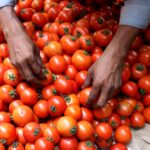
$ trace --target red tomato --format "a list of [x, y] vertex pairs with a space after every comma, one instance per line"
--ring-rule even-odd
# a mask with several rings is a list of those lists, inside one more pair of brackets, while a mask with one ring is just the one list
[[8, 148], [8, 150], [15, 150], [13, 149], [18, 150], [24, 150], [24, 147], [22, 143], [17, 142], [13, 142], [12, 145], [11, 144]]
[[75, 77], [78, 71], [77, 70], [73, 65], [68, 65], [66, 71], [65, 72], [65, 76], [66, 74], [68, 78], [69, 76], [69, 79], [74, 80]]
[[1, 135], [0, 133], [0, 139], [3, 140], [5, 141], [3, 142], [7, 145], [9, 145], [14, 141], [15, 141], [17, 137], [16, 132], [15, 126], [9, 123], [0, 123], [0, 131]]
[[79, 140], [88, 140], [94, 133], [94, 129], [91, 123], [87, 121], [83, 120], [82, 120], [78, 122], [77, 125], [77, 130], [78, 128], [76, 135]]
[[39, 124], [35, 122], [31, 122], [29, 123], [28, 123], [24, 126], [23, 133], [24, 136], [27, 141], [28, 142], [33, 143], [39, 138], [42, 136], [42, 132]]
[[58, 96], [52, 96], [48, 101], [48, 110], [50, 115], [56, 117], [57, 116], [61, 116], [64, 112], [66, 108], [66, 104], [64, 99], [62, 97]]
[[44, 25], [43, 30], [45, 32], [53, 33], [58, 34], [59, 30], [60, 23], [56, 22], [52, 22], [54, 23], [48, 23]]
[[43, 9], [44, 5], [44, 4], [43, 0], [33, 0], [31, 6], [33, 9], [37, 11], [41, 11]]
[[63, 58], [64, 58], [67, 64], [67, 65], [71, 65], [71, 56], [66, 54], [63, 54]]
[[137, 94], [138, 93], [138, 89], [136, 83], [132, 81], [128, 81], [127, 83], [123, 84], [122, 88], [121, 89], [123, 93], [124, 94], [130, 97], [135, 97]]
[[0, 148], [1, 150], [5, 150], [5, 146], [1, 143], [0, 144]]
[[78, 144], [77, 150], [96, 150], [96, 146], [95, 148], [94, 143], [89, 140], [85, 141], [80, 141]]
[[120, 143], [117, 143], [113, 145], [110, 149], [111, 150], [128, 150], [126, 146]]
[[87, 75], [87, 71], [79, 71], [76, 75], [75, 80], [79, 87], [83, 87], [82, 86], [86, 79]]
[[125, 60], [129, 63], [132, 64], [135, 64], [137, 62], [138, 56], [137, 52], [133, 50], [131, 50], [127, 53], [126, 58]]
[[138, 61], [143, 64], [144, 64], [149, 67], [150, 65], [150, 52], [148, 49], [147, 51], [143, 51], [139, 53], [138, 57]]
[[84, 18], [81, 18], [81, 19], [77, 21], [75, 26], [78, 27], [82, 27], [80, 26], [85, 27], [88, 29], [90, 26], [90, 24], [88, 20]]
[[122, 125], [116, 129], [115, 134], [115, 140], [120, 143], [124, 144], [128, 144], [131, 140], [132, 139], [132, 135], [131, 131], [129, 127], [124, 125]]
[[3, 78], [3, 76], [5, 72], [8, 68], [7, 66], [1, 63], [0, 64], [0, 85], [2, 85], [4, 83]]
[[130, 117], [127, 117], [121, 116], [121, 125], [123, 125], [130, 126], [131, 122], [129, 118]]
[[141, 101], [137, 101], [134, 109], [136, 113], [137, 112], [142, 113], [144, 110], [144, 106], [142, 102]]
[[5, 65], [10, 69], [15, 69], [15, 68], [14, 64], [13, 66], [9, 57], [5, 57], [7, 58], [3, 59], [3, 64]]
[[130, 79], [131, 73], [130, 68], [128, 67], [124, 67], [122, 73], [122, 82], [125, 83]]
[[17, 141], [23, 144], [24, 146], [27, 142], [23, 134], [23, 128], [21, 127], [16, 127]]
[[2, 111], [0, 111], [0, 123], [10, 123], [11, 122], [10, 115], [9, 113]]
[[135, 40], [132, 42], [131, 49], [137, 50], [138, 49], [142, 46], [143, 42], [143, 41], [140, 35], [139, 35], [137, 36], [136, 36]]
[[69, 95], [64, 97], [64, 98], [66, 102], [67, 107], [68, 106], [73, 105], [80, 105], [79, 100], [76, 94], [69, 94]]
[[145, 32], [144, 37], [147, 42], [150, 43], [150, 28], [148, 28]]
[[65, 138], [67, 137], [62, 137], [60, 140], [59, 145], [60, 149], [65, 150], [69, 150], [67, 149], [73, 150], [77, 150], [78, 144], [78, 142], [76, 138], [75, 137], [71, 137]]
[[95, 130], [98, 136], [99, 137], [105, 140], [109, 139], [112, 135], [113, 130], [111, 126], [107, 123], [103, 122], [99, 123], [96, 127]]
[[74, 28], [73, 35], [74, 36], [79, 38], [81, 35], [85, 35], [89, 34], [89, 31], [87, 27], [82, 26], [78, 26]]
[[25, 82], [20, 82], [16, 87], [16, 91], [19, 96], [21, 92], [25, 90], [28, 86], [29, 85]]
[[35, 10], [31, 8], [25, 8], [21, 10], [21, 18], [26, 21], [31, 21], [32, 17], [32, 16], [35, 12]]
[[0, 43], [0, 56], [1, 58], [5, 58], [9, 56], [8, 47], [6, 43], [2, 43], [1, 45]]
[[146, 94], [145, 96], [144, 94], [143, 100], [143, 104], [146, 106], [150, 107], [150, 94]]
[[94, 38], [94, 39], [99, 46], [106, 47], [109, 43], [113, 37], [113, 34], [111, 30], [107, 29], [101, 29], [103, 30], [96, 31], [93, 36]]
[[56, 55], [54, 56], [52, 56], [49, 62], [49, 66], [52, 72], [57, 74], [61, 74], [61, 73], [65, 72], [65, 71], [67, 67], [66, 61], [65, 60], [62, 56]]
[[148, 107], [144, 109], [143, 114], [144, 117], [146, 122], [149, 123], [150, 123], [150, 107]]
[[25, 1], [19, 0], [19, 6], [22, 8], [30, 8], [31, 6], [32, 0], [23, 0]]
[[93, 114], [91, 110], [85, 107], [81, 107], [82, 114], [81, 119], [81, 120], [85, 120], [91, 122], [92, 122], [94, 118]]

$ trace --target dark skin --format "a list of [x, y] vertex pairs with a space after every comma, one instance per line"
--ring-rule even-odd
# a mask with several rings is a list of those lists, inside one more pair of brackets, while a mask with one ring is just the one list
[[[115, 90], [121, 86], [121, 74], [123, 67], [124, 59], [129, 48], [132, 42], [139, 31], [137, 28], [125, 25], [120, 25], [113, 39], [108, 46], [105, 51], [101, 58], [92, 65], [88, 71], [88, 75], [83, 87], [84, 88], [92, 85], [92, 90], [89, 97], [88, 102], [91, 106], [97, 107], [101, 107], [105, 105], [108, 100], [112, 97]], [[32, 41], [26, 33], [23, 28], [12, 7], [8, 6], [0, 9], [0, 26], [2, 27], [9, 49], [10, 57], [12, 64], [16, 66], [23, 78], [32, 83], [40, 84], [40, 79], [44, 79], [44, 74], [42, 73], [43, 65], [39, 53], [39, 49], [34, 45]], [[99, 98], [98, 99], [97, 103], [93, 103], [93, 99]]]

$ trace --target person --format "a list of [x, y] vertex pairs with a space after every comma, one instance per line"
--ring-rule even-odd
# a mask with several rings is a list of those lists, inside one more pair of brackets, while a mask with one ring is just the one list
[[[150, 19], [150, 0], [127, 0], [121, 10], [121, 14], [118, 28], [116, 33], [110, 43], [106, 48], [103, 54], [100, 59], [99, 59], [89, 68], [87, 78], [82, 88], [85, 88], [92, 85], [92, 89], [87, 103], [96, 107], [101, 107], [105, 105], [107, 101], [111, 98], [115, 90], [121, 86], [121, 75], [124, 63], [124, 59], [131, 44], [134, 39], [139, 32], [140, 29], [144, 29], [148, 26]], [[8, 44], [11, 62], [17, 67], [21, 74], [23, 78], [30, 82], [39, 83], [39, 79], [44, 77], [43, 73], [40, 71], [44, 68], [40, 57], [38, 48], [34, 44], [25, 32], [19, 20], [15, 14], [13, 7], [16, 1], [14, 0], [0, 0], [0, 25], [3, 31], [6, 40]], [[97, 103], [93, 103], [94, 99], [98, 99]]]

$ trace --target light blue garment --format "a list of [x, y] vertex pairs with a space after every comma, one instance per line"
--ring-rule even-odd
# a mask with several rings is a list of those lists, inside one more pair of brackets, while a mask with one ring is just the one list
[[[123, 25], [128, 25], [139, 28], [144, 29], [147, 27], [150, 21], [150, 0], [126, 0], [124, 8], [123, 6], [121, 10], [120, 23], [118, 24]], [[17, 0], [0, 0], [0, 7], [3, 7], [9, 5], [13, 5], [15, 4]]]

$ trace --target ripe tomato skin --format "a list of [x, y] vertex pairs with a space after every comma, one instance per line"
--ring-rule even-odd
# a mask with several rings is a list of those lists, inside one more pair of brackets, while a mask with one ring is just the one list
[[67, 75], [68, 76], [70, 80], [74, 80], [75, 77], [78, 72], [76, 68], [72, 65], [68, 65], [66, 71], [65, 70], [65, 75]]
[[24, 150], [24, 145], [23, 147], [22, 143], [17, 142], [13, 142], [8, 148], [8, 150]]
[[23, 144], [24, 146], [27, 142], [23, 134], [23, 127], [16, 127], [17, 141]]
[[4, 104], [4, 103], [0, 98], [0, 111], [3, 111], [5, 108], [6, 104]]
[[89, 34], [89, 29], [86, 27], [82, 26], [78, 26], [74, 28], [73, 35], [74, 36], [79, 38], [81, 35], [85, 35]]
[[132, 113], [134, 109], [131, 104], [127, 101], [124, 100], [124, 101], [119, 102], [117, 108], [117, 113], [122, 116], [130, 116]]
[[103, 122], [102, 122], [98, 124], [95, 129], [96, 133], [98, 136], [98, 137], [103, 139], [106, 140], [110, 138], [111, 138], [113, 131], [112, 127], [107, 123]]
[[43, 0], [33, 0], [31, 6], [35, 11], [41, 11], [43, 9], [44, 5], [44, 4]]
[[66, 61], [65, 60], [62, 56], [58, 55], [54, 55], [56, 56], [52, 56], [49, 62], [49, 67], [52, 72], [56, 74], [60, 74], [64, 72], [65, 72], [65, 71], [67, 67]]
[[5, 65], [10, 69], [15, 69], [15, 67], [11, 62], [10, 58], [9, 57], [5, 57], [7, 58], [3, 59], [3, 64]]
[[1, 150], [5, 150], [5, 146], [4, 145], [0, 143], [0, 148]]
[[143, 64], [144, 64], [149, 67], [150, 65], [150, 51], [149, 50], [145, 51], [147, 50], [139, 52], [138, 59], [139, 62]]
[[128, 117], [121, 116], [121, 125], [123, 125], [130, 126], [131, 122], [130, 118]]
[[32, 0], [23, 0], [25, 1], [19, 0], [19, 3], [18, 3], [21, 8], [27, 8], [31, 7]]
[[133, 113], [131, 117], [131, 121], [132, 127], [136, 128], [140, 128], [144, 127], [145, 123], [145, 121], [144, 117], [141, 113], [137, 112], [136, 112], [134, 113]]
[[86, 79], [87, 75], [87, 71], [79, 71], [76, 75], [75, 80], [79, 87], [83, 87], [82, 86]]
[[14, 100], [15, 96], [16, 98], [16, 93], [14, 88], [12, 86], [8, 85], [2, 85], [0, 88], [0, 99], [5, 103], [9, 103]]
[[[14, 123], [20, 127], [23, 127], [28, 123], [33, 121], [33, 112], [31, 108], [25, 105], [22, 105], [20, 106], [15, 109], [14, 110], [12, 113], [12, 115]], [[25, 119], [22, 119], [23, 116]]]
[[0, 85], [2, 85], [4, 83], [3, 76], [5, 72], [8, 68], [7, 66], [2, 63], [0, 63]]
[[144, 94], [143, 101], [144, 106], [146, 106], [150, 107], [150, 94], [146, 94], [145, 96]]
[[26, 105], [30, 105], [29, 106], [33, 105], [37, 102], [38, 98], [38, 93], [36, 92], [37, 91], [32, 88], [28, 87], [27, 88], [23, 90], [20, 94], [20, 98], [22, 102]]
[[77, 121], [73, 118], [69, 116], [63, 116], [62, 118], [61, 116], [59, 120], [58, 118], [58, 121], [56, 125], [56, 127], [60, 134], [65, 137], [70, 137], [74, 135], [75, 133], [76, 135], [77, 129]]
[[111, 150], [128, 150], [126, 146], [120, 143], [117, 143], [113, 145], [110, 149]]
[[70, 60], [72, 60], [72, 64], [79, 70], [86, 70], [91, 66], [92, 62], [92, 58], [88, 53], [87, 51], [79, 50], [78, 50], [72, 55], [72, 59]]
[[35, 150], [54, 150], [54, 144], [52, 143], [53, 142], [43, 137], [42, 137], [38, 139], [37, 140], [35, 143]]
[[35, 10], [31, 8], [25, 8], [21, 10], [21, 18], [26, 21], [31, 21], [32, 17], [32, 16], [35, 12]]
[[60, 149], [66, 150], [70, 149], [73, 150], [77, 150], [78, 144], [78, 142], [76, 138], [74, 137], [69, 137], [65, 138], [67, 137], [62, 137], [60, 140], [59, 145]]
[[55, 86], [57, 91], [58, 91], [58, 93], [66, 95], [68, 94], [72, 94], [70, 93], [73, 92], [73, 85], [71, 80], [66, 79], [66, 77], [62, 76], [58, 78], [57, 78], [54, 83]]
[[45, 100], [40, 100], [36, 103], [35, 104], [33, 107], [34, 114], [39, 118], [44, 118], [48, 117], [48, 102]]
[[81, 141], [78, 143], [78, 147], [77, 150], [96, 150], [96, 148], [93, 143], [94, 142], [92, 142], [89, 140], [85, 141]]
[[[150, 93], [150, 75], [143, 76], [142, 78], [139, 79], [139, 81], [138, 81], [138, 88], [143, 90], [141, 94], [145, 94], [146, 93], [146, 94], [149, 94]], [[144, 92], [144, 93], [143, 93]]]
[[15, 141], [16, 137], [17, 138], [15, 126], [9, 123], [1, 123], [0, 126], [0, 131], [1, 135], [0, 133], [0, 139], [5, 139], [6, 141], [6, 143], [4, 144], [9, 145], [14, 141]]
[[132, 78], [136, 80], [137, 80], [144, 76], [148, 73], [147, 68], [144, 64], [137, 63], [133, 65], [131, 70], [132, 74]]
[[20, 94], [23, 90], [26, 90], [24, 89], [28, 87], [28, 84], [25, 82], [20, 82], [16, 87], [16, 91], [19, 96]]
[[64, 98], [66, 102], [67, 107], [68, 106], [73, 105], [80, 105], [79, 100], [76, 94], [69, 94], [69, 95], [64, 97]]
[[63, 58], [64, 58], [67, 64], [67, 65], [71, 65], [72, 61], [71, 63], [71, 56], [66, 54], [63, 54]]
[[47, 126], [43, 131], [43, 137], [48, 138], [50, 138], [53, 142], [54, 144], [58, 144], [60, 140], [60, 135], [58, 131], [55, 127]]
[[140, 48], [143, 43], [143, 41], [141, 37], [142, 36], [136, 36], [135, 40], [133, 41], [131, 45], [131, 49], [132, 49], [136, 50]]
[[83, 120], [82, 120], [78, 122], [77, 125], [78, 130], [77, 131], [76, 135], [79, 140], [88, 140], [91, 136], [92, 138], [92, 136], [94, 133], [94, 129], [91, 123], [87, 121]]
[[144, 110], [144, 106], [142, 102], [141, 101], [137, 101], [135, 106], [134, 111], [137, 112], [142, 113]]
[[81, 47], [80, 46], [79, 39], [74, 36], [69, 35], [65, 35], [61, 37], [63, 38], [60, 39], [60, 42], [62, 46], [63, 51], [67, 54], [71, 55], [72, 54], [77, 50]]
[[0, 111], [0, 123], [11, 123], [10, 114], [6, 112], [2, 111]]
[[138, 53], [136, 51], [132, 50], [131, 50], [127, 53], [126, 58], [125, 60], [129, 63], [132, 64], [135, 64], [137, 61], [138, 57]]
[[2, 43], [1, 45], [0, 43], [0, 56], [1, 58], [5, 58], [9, 56], [8, 49], [8, 47], [6, 43]]
[[94, 38], [94, 39], [98, 45], [102, 47], [106, 47], [109, 43], [111, 40], [113, 36], [112, 31], [108, 29], [101, 29], [103, 30], [99, 30], [95, 32], [93, 36]]
[[64, 112], [66, 108], [66, 105], [65, 101], [62, 97], [58, 96], [52, 96], [48, 101], [48, 111], [50, 115], [56, 117], [57, 116], [61, 116]]
[[138, 91], [138, 89], [136, 83], [132, 81], [128, 81], [127, 83], [123, 84], [122, 88], [121, 89], [124, 94], [130, 97], [135, 97], [137, 95]]
[[35, 144], [31, 143], [26, 143], [25, 146], [25, 150], [35, 150]]
[[120, 143], [125, 144], [127, 144], [131, 141], [132, 135], [131, 131], [129, 127], [125, 125], [122, 125], [116, 129], [115, 134], [115, 140]]
[[131, 75], [131, 72], [129, 67], [124, 67], [122, 73], [122, 82], [125, 83], [128, 81]]
[[146, 122], [149, 123], [150, 123], [150, 107], [148, 107], [144, 109], [143, 114], [144, 117]]
[[91, 110], [85, 107], [81, 107], [82, 117], [81, 115], [81, 120], [85, 120], [91, 122], [93, 121], [94, 117], [94, 116]]

